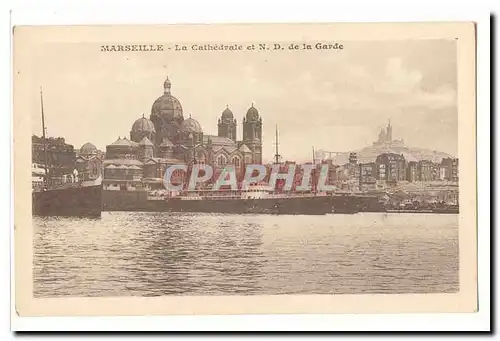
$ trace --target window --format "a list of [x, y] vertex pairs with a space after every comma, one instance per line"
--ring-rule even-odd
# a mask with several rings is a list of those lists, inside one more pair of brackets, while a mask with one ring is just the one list
[[219, 157], [218, 155], [217, 162], [219, 166], [225, 166], [226, 162], [226, 159], [224, 155], [220, 155]]
[[206, 158], [205, 153], [201, 152], [200, 151], [197, 155], [197, 163], [200, 164], [205, 164], [206, 160]]
[[237, 157], [233, 157], [232, 162], [232, 164], [236, 167], [240, 167], [240, 159]]

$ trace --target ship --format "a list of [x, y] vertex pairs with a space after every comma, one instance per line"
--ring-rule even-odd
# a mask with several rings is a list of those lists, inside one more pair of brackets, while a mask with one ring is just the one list
[[363, 205], [363, 198], [356, 196], [348, 196], [329, 193], [278, 193], [273, 189], [264, 184], [250, 186], [248, 189], [228, 190], [220, 190], [214, 191], [210, 189], [187, 190], [175, 193], [164, 190], [157, 190], [153, 191], [139, 190], [130, 191], [124, 190], [103, 190], [103, 211], [175, 212], [246, 214], [308, 215], [343, 214], [355, 214], [359, 212], [368, 212]]
[[32, 164], [32, 214], [38, 216], [57, 216], [88, 217], [97, 218], [101, 217], [102, 182], [100, 176], [96, 179], [85, 179], [85, 174], [80, 174], [75, 170], [70, 174], [57, 174], [50, 171], [49, 168], [47, 154], [47, 143], [44, 110], [43, 109], [43, 95], [41, 89], [40, 93], [41, 105], [42, 133], [43, 149], [44, 153], [43, 164], [35, 163]]
[[159, 196], [149, 196], [144, 208], [149, 211], [188, 212], [211, 213], [252, 214], [305, 215], [324, 215], [333, 212], [333, 208], [329, 199], [326, 195], [312, 194], [283, 194], [275, 193], [274, 190], [266, 185], [253, 185], [246, 189], [232, 190], [221, 190], [215, 191], [209, 190], [200, 190], [184, 191], [178, 195], [165, 197]]

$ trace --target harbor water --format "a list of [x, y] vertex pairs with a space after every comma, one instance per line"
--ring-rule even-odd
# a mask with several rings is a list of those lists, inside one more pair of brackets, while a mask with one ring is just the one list
[[103, 212], [101, 219], [49, 217], [34, 217], [34, 297], [74, 296], [83, 297], [189, 295], [318, 294], [407, 293], [449, 293], [458, 291], [458, 214], [403, 214], [363, 213], [352, 215], [297, 216], [116, 212]]

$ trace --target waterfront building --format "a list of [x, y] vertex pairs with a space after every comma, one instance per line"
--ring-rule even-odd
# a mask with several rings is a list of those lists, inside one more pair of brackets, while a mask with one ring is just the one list
[[407, 164], [407, 171], [406, 180], [410, 182], [413, 182], [420, 181], [420, 175], [418, 167], [418, 162], [414, 161], [409, 161]]
[[459, 165], [458, 158], [443, 158], [441, 162], [441, 167], [443, 170], [443, 178], [444, 180], [453, 181], [458, 181], [459, 177]]
[[349, 170], [347, 166], [345, 165], [343, 165], [336, 168], [336, 173], [335, 177], [338, 183], [339, 182], [344, 182], [348, 180], [349, 180]]
[[432, 164], [432, 181], [439, 180], [440, 176], [440, 167], [441, 169], [440, 163], [434, 162]]
[[142, 174], [143, 162], [139, 160], [140, 152], [144, 147], [133, 141], [129, 140], [125, 137], [119, 137], [116, 141], [106, 147], [106, 156], [103, 162], [104, 171], [103, 186], [104, 190], [135, 190], [142, 189]]
[[80, 149], [78, 155], [76, 159], [75, 169], [77, 170], [79, 178], [83, 180], [83, 181], [94, 180], [102, 176], [102, 156], [96, 146], [89, 142], [86, 142]]
[[362, 190], [375, 190], [377, 187], [377, 165], [373, 162], [369, 163], [363, 163], [359, 164], [359, 185]]
[[[61, 137], [57, 138], [45, 138], [34, 135], [32, 137], [32, 163], [37, 164], [46, 165], [50, 174], [57, 175], [69, 174], [73, 172], [75, 164], [76, 154], [74, 146], [66, 143], [64, 138]], [[44, 144], [46, 144], [46, 149], [44, 145]]]
[[442, 165], [440, 165], [439, 168], [439, 180], [445, 180], [446, 178], [446, 167]]
[[419, 181], [424, 181], [424, 182], [436, 180], [438, 177], [437, 165], [433, 162], [428, 160], [420, 160], [417, 165], [419, 177]]
[[375, 163], [377, 165], [378, 177], [379, 180], [384, 180], [388, 182], [393, 182], [402, 181], [406, 180], [406, 161], [403, 155], [399, 154], [391, 153], [384, 153], [377, 156]]
[[356, 153], [350, 153], [349, 156], [349, 163], [346, 165], [348, 170], [348, 174], [349, 180], [359, 180], [360, 176], [360, 169], [358, 165], [358, 158]]

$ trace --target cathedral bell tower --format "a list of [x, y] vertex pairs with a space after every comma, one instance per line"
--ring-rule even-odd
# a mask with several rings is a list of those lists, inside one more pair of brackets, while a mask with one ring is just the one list
[[229, 138], [235, 142], [237, 138], [237, 123], [231, 110], [227, 107], [222, 113], [221, 117], [218, 121], [218, 137], [225, 137]]
[[252, 102], [252, 106], [248, 110], [246, 115], [243, 120], [243, 143], [251, 150], [252, 154], [252, 163], [262, 164], [262, 119], [259, 115], [258, 110], [254, 107]]

